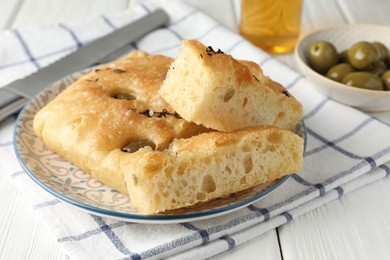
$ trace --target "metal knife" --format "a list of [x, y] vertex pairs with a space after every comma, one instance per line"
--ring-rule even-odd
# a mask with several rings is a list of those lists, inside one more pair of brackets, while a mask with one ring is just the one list
[[41, 91], [47, 87], [52, 83], [68, 75], [93, 65], [127, 44], [133, 42], [153, 30], [165, 24], [169, 21], [169, 17], [165, 11], [158, 9], [150, 14], [135, 21], [119, 29], [80, 48], [74, 52], [28, 76], [22, 79], [17, 80], [6, 86], [0, 88], [0, 121], [20, 110], [29, 99], [33, 98]]

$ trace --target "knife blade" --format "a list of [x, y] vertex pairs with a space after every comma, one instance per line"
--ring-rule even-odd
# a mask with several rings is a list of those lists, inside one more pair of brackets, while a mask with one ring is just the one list
[[169, 21], [169, 17], [165, 11], [158, 9], [157, 10], [107, 35], [81, 47], [74, 52], [45, 67], [34, 73], [22, 79], [17, 80], [6, 86], [0, 88], [0, 121], [4, 120], [5, 118], [21, 109], [28, 100], [35, 97], [38, 93], [56, 81], [68, 75], [91, 66], [127, 44], [135, 41], [155, 29], [164, 25]]

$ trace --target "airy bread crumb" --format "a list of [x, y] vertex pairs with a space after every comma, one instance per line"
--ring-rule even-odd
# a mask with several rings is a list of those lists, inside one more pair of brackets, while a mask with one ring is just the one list
[[233, 131], [229, 133], [225, 132], [215, 132], [205, 133], [186, 139], [175, 139], [167, 150], [161, 151], [153, 151], [149, 146], [136, 151], [128, 162], [129, 170], [125, 177], [127, 183], [128, 191], [133, 203], [140, 212], [150, 214], [192, 205], [235, 192], [299, 171], [303, 164], [303, 139], [289, 130], [271, 127], [264, 127], [260, 126]]

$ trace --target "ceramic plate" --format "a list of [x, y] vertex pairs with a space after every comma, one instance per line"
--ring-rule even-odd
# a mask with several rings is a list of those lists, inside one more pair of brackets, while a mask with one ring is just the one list
[[[59, 199], [88, 212], [99, 215], [131, 222], [160, 224], [185, 222], [206, 219], [226, 214], [244, 207], [262, 198], [285, 182], [288, 176], [275, 181], [266, 183], [240, 192], [189, 207], [176, 210], [157, 215], [146, 215], [138, 213], [132, 206], [129, 197], [103, 184], [51, 151], [47, 149], [34, 133], [32, 127], [32, 122], [35, 114], [58, 94], [83, 74], [89, 70], [74, 74], [59, 81], [41, 93], [26, 106], [19, 115], [16, 126], [14, 139], [15, 151], [22, 166], [28, 174], [39, 186]], [[296, 130], [303, 136], [305, 132], [303, 124]]]

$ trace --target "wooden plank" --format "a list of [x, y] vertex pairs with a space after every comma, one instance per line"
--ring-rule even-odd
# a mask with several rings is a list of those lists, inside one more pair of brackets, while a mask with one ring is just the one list
[[304, 215], [299, 217], [290, 223], [279, 228], [279, 233], [284, 260], [295, 259], [307, 260], [312, 259], [320, 260], [331, 259], [388, 259], [390, 252], [390, 248], [388, 244], [390, 240], [390, 210], [388, 199], [390, 196], [390, 178], [386, 178], [348, 194], [340, 200], [337, 200]]
[[21, 192], [8, 177], [4, 176], [4, 172], [0, 170], [0, 255], [0, 259], [65, 259], [65, 256], [56, 241], [49, 232], [40, 219], [36, 217], [32, 209], [31, 203], [23, 196]]

